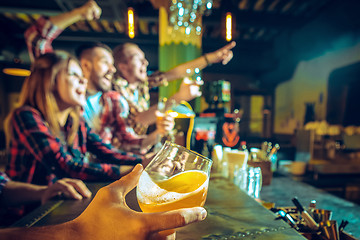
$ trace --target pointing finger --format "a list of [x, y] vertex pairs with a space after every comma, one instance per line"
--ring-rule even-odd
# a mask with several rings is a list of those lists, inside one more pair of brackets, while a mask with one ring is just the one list
[[220, 51], [229, 50], [235, 47], [236, 46], [236, 42], [234, 41], [233, 41], [232, 42], [226, 45], [220, 49]]

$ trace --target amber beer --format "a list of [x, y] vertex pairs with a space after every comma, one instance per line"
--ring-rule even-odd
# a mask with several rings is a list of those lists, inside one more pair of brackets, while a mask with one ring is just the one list
[[[212, 162], [212, 160], [205, 157], [180, 145], [166, 141], [161, 149], [143, 171], [137, 187], [137, 197], [139, 205], [143, 212], [160, 212], [174, 210], [182, 208], [197, 207], [205, 205]], [[159, 234], [164, 239], [175, 239], [175, 229], [160, 231]]]
[[206, 199], [208, 186], [208, 176], [205, 172], [197, 170], [188, 170], [190, 171], [181, 172], [165, 180], [155, 181], [145, 170], [141, 175], [137, 189], [137, 196], [139, 205], [143, 212], [159, 212], [191, 207], [202, 206], [204, 205]]
[[225, 161], [227, 161], [228, 165], [229, 177], [232, 181], [234, 177], [234, 173], [236, 166], [239, 168], [245, 168], [247, 164], [248, 158], [248, 153], [247, 151], [231, 150], [229, 151], [225, 151], [224, 154]]

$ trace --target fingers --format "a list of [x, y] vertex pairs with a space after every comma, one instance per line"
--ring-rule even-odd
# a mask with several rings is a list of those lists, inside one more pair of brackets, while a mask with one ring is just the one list
[[95, 19], [99, 19], [101, 15], [102, 11], [102, 10], [97, 4], [94, 0], [92, 5], [93, 13], [93, 18]]
[[196, 97], [198, 97], [202, 95], [202, 93], [199, 86], [195, 85], [197, 86], [191, 86], [190, 91], [191, 91], [191, 95], [192, 99]]
[[137, 164], [132, 170], [130, 173], [122, 177], [121, 179], [114, 182], [105, 187], [105, 188], [109, 188], [109, 189], [119, 193], [117, 196], [120, 200], [137, 185], [138, 182], [141, 174], [143, 170], [143, 166], [141, 164]]
[[230, 50], [236, 46], [236, 43], [237, 42], [233, 41], [232, 42], [226, 45], [220, 49], [218, 50], [222, 51], [226, 50]]
[[60, 192], [66, 196], [66, 197], [80, 200], [81, 199], [83, 198], [81, 194], [78, 193], [72, 185], [64, 180], [58, 180], [54, 185], [58, 184], [59, 192]]
[[195, 207], [193, 208], [188, 208], [171, 211], [167, 212], [155, 213], [151, 213], [147, 214], [147, 221], [149, 225], [150, 232], [156, 232], [168, 229], [171, 229], [188, 225], [188, 224], [201, 221], [205, 219], [207, 215], [207, 213], [205, 209], [201, 207]]
[[[65, 179], [67, 180], [60, 179], [62, 180], [59, 180], [55, 183], [47, 188], [42, 196], [41, 200], [42, 204], [44, 203], [53, 197], [57, 195], [62, 194], [67, 197], [70, 198], [77, 199], [79, 200], [83, 198], [83, 196], [77, 192], [74, 187], [70, 184], [65, 181], [71, 179]], [[86, 191], [84, 188], [83, 190], [86, 192]], [[87, 190], [86, 186], [85, 187]]]
[[155, 114], [157, 117], [156, 124], [156, 128], [159, 134], [162, 135], [166, 134], [167, 133], [173, 129], [175, 125], [174, 117], [171, 115], [178, 114], [175, 112], [170, 112], [165, 114], [158, 111], [156, 111]]
[[223, 65], [225, 65], [231, 60], [233, 56], [233, 52], [230, 50], [236, 46], [236, 42], [234, 41], [232, 41], [232, 42], [226, 45], [217, 51], [218, 56], [221, 60], [219, 62], [221, 61]]
[[231, 60], [233, 56], [233, 52], [231, 50], [226, 56], [222, 62], [223, 65], [225, 65]]
[[82, 181], [78, 179], [69, 179], [65, 178], [67, 179], [63, 179], [66, 183], [70, 184], [76, 191], [82, 195], [82, 196], [87, 198], [91, 196], [92, 194], [83, 181]]
[[91, 0], [86, 3], [86, 4], [81, 7], [80, 7], [82, 14], [83, 18], [87, 20], [90, 20], [99, 19], [101, 15], [102, 11], [102, 10], [97, 4], [94, 0]]
[[185, 77], [183, 80], [183, 84], [192, 85], [196, 85], [201, 86], [205, 83], [204, 82], [203, 80], [194, 80], [196, 81], [189, 79], [191, 78]]

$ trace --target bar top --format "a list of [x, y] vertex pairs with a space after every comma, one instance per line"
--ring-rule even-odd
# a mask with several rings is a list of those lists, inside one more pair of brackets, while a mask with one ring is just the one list
[[211, 177], [207, 199], [205, 206], [208, 212], [208, 216], [204, 221], [181, 228], [177, 232], [177, 239], [290, 239], [294, 240], [299, 239], [306, 239], [297, 232], [282, 220], [275, 220], [275, 215], [227, 180], [220, 177]]
[[316, 208], [320, 209], [324, 209], [332, 211], [332, 219], [337, 221], [339, 225], [342, 220], [350, 221], [344, 230], [355, 237], [360, 239], [360, 206], [356, 204], [343, 199], [316, 188], [301, 181], [301, 177], [291, 176], [293, 175], [274, 174], [271, 185], [263, 187], [260, 194], [262, 200], [269, 202], [273, 202], [277, 205], [274, 207], [281, 207], [294, 206], [291, 199], [296, 196], [304, 207], [308, 207], [311, 200], [316, 200]]
[[[220, 177], [213, 176], [210, 180], [209, 189], [207, 199], [205, 206], [208, 212], [207, 218], [201, 222], [192, 224], [182, 228], [177, 229], [177, 240], [187, 239], [191, 240], [206, 239], [287, 239], [291, 240], [302, 239], [306, 239], [297, 232], [282, 220], [275, 220], [275, 215], [227, 180]], [[69, 200], [51, 201], [35, 210], [16, 223], [13, 227], [32, 226], [41, 226], [61, 223], [75, 218], [84, 210], [89, 203], [91, 199], [85, 199], [79, 201]], [[136, 193], [133, 189], [127, 196], [126, 201], [130, 208], [140, 211], [136, 198]], [[93, 194], [101, 187], [106, 183], [102, 183], [95, 184], [93, 183], [88, 185]]]

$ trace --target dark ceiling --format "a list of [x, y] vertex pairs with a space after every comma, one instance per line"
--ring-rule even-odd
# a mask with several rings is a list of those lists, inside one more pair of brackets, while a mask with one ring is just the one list
[[[224, 28], [221, 25], [224, 12], [232, 10], [236, 19], [236, 30], [234, 34], [234, 39], [237, 43], [234, 59], [226, 67], [214, 66], [206, 70], [219, 73], [223, 72], [248, 75], [272, 85], [287, 79], [298, 61], [314, 52], [313, 46], [315, 42], [303, 35], [295, 35], [299, 32], [307, 32], [312, 23], [321, 28], [321, 24], [334, 24], [339, 26], [328, 26], [333, 37], [334, 28], [341, 29], [349, 22], [353, 23], [349, 30], [357, 29], [360, 21], [352, 18], [359, 12], [359, 0], [218, 0], [214, 0], [214, 6], [211, 14], [203, 18], [203, 51], [206, 52], [214, 50], [226, 44], [222, 32]], [[54, 43], [55, 47], [72, 49], [83, 41], [96, 40], [107, 43], [112, 47], [122, 42], [133, 41], [142, 47], [151, 63], [150, 68], [157, 68], [158, 32], [158, 12], [149, 0], [98, 0], [97, 2], [103, 11], [100, 21], [80, 22], [69, 27]], [[13, 58], [20, 58], [26, 65], [28, 61], [25, 55], [26, 50], [24, 45], [23, 32], [40, 14], [53, 15], [78, 7], [85, 3], [85, 0], [37, 0], [33, 1], [25, 0], [0, 0], [0, 60], [4, 62], [13, 61]], [[137, 33], [135, 39], [130, 40], [126, 34], [126, 10], [129, 6], [133, 7], [137, 16]], [[290, 42], [297, 42], [294, 38], [298, 36], [302, 36], [302, 47], [290, 46]], [[327, 39], [323, 37], [315, 38], [319, 41]], [[312, 34], [316, 34], [317, 30], [312, 28]], [[292, 53], [296, 57], [289, 57]], [[320, 35], [322, 30], [318, 29]], [[338, 17], [342, 19], [332, 19]]]

